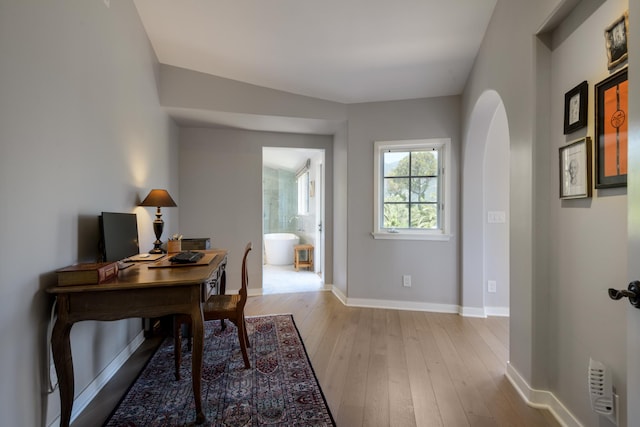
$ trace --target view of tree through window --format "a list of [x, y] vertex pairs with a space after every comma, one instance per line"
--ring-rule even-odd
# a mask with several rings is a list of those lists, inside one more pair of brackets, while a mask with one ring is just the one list
[[437, 229], [439, 225], [438, 213], [439, 189], [439, 163], [437, 150], [425, 150], [423, 151], [391, 151], [383, 153], [383, 180], [384, 184], [383, 209], [383, 221], [382, 228], [401, 229]]

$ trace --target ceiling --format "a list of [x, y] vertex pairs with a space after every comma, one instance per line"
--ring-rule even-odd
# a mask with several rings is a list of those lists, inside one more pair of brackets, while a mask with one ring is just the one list
[[179, 0], [133, 0], [158, 58], [162, 63], [296, 94], [343, 103], [357, 103], [456, 95], [461, 94], [497, 0], [268, 0]]
[[263, 152], [262, 156], [263, 160], [263, 165], [266, 166], [278, 169], [284, 169], [291, 172], [295, 172], [303, 167], [307, 159], [313, 159], [318, 162], [323, 162], [324, 158], [324, 150], [320, 149], [287, 148], [275, 147], [263, 147]]

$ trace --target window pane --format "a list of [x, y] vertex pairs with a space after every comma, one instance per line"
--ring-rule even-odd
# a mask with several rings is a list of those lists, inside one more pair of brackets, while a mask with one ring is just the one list
[[307, 214], [309, 211], [309, 172], [304, 173], [304, 174], [297, 178], [298, 196], [298, 214]]
[[428, 229], [434, 229], [438, 228], [437, 213], [437, 204], [411, 204], [411, 228]]
[[436, 203], [438, 200], [438, 178], [411, 178], [411, 202], [423, 202]]
[[383, 221], [382, 228], [409, 228], [409, 204], [384, 204]]
[[444, 196], [448, 194], [445, 187], [447, 183], [443, 174], [443, 169], [450, 140], [446, 138], [384, 141], [375, 141], [376, 166], [375, 173], [377, 193], [373, 196], [376, 203], [374, 215], [375, 223], [374, 238], [394, 238], [380, 235], [384, 230], [397, 229], [400, 235], [405, 234], [411, 238], [425, 238], [438, 234], [433, 231], [440, 231], [444, 234], [449, 220], [440, 217], [446, 213]]
[[401, 176], [409, 176], [409, 152], [383, 152], [384, 170], [384, 177]]
[[411, 167], [411, 176], [438, 176], [438, 151], [432, 150], [434, 151], [418, 151], [412, 152]]
[[384, 202], [405, 202], [409, 201], [409, 178], [384, 178]]

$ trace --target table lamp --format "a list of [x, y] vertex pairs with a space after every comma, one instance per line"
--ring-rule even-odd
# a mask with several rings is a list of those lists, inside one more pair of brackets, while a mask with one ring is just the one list
[[162, 242], [160, 239], [163, 231], [164, 223], [161, 217], [161, 207], [176, 207], [177, 205], [166, 190], [162, 189], [152, 189], [145, 199], [140, 204], [140, 206], [153, 206], [157, 207], [156, 218], [153, 222], [153, 227], [156, 238], [153, 249], [149, 253], [154, 254], [165, 253], [161, 248]]

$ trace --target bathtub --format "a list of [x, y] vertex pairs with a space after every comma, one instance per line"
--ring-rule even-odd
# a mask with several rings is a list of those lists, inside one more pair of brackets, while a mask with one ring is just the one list
[[265, 257], [265, 263], [272, 265], [290, 265], [294, 263], [294, 253], [293, 246], [299, 244], [300, 239], [297, 235], [290, 233], [269, 233], [264, 235]]

